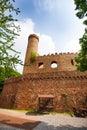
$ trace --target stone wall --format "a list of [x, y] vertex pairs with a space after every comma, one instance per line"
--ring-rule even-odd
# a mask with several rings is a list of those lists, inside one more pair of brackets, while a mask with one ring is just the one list
[[[5, 82], [3, 90], [1, 93], [0, 100], [0, 107], [7, 108], [25, 109], [29, 109], [38, 110], [39, 103], [38, 100], [38, 94], [51, 94], [54, 96], [54, 100], [53, 102], [55, 111], [59, 111], [66, 110], [73, 107], [85, 106], [85, 98], [87, 101], [87, 72], [84, 72], [84, 73], [76, 71], [76, 67], [75, 58], [77, 55], [77, 53], [63, 53], [40, 56], [38, 56], [38, 47], [39, 37], [34, 34], [31, 34], [28, 39], [28, 44], [25, 59], [25, 64], [27, 64], [28, 65], [24, 66], [23, 73], [23, 75], [19, 77], [10, 79]], [[32, 63], [31, 62], [30, 60], [31, 52], [34, 52], [36, 55], [36, 61]], [[56, 67], [54, 66], [55, 64], [56, 66]]]
[[60, 72], [41, 73], [32, 73], [21, 76], [18, 78], [9, 79], [5, 84], [1, 95], [0, 102], [0, 107], [10, 108], [23, 109], [29, 109], [38, 110], [38, 94], [50, 94], [54, 95], [54, 109], [55, 111], [59, 111], [70, 108], [74, 106], [78, 107], [79, 106], [85, 106], [85, 97], [87, 97], [87, 72], [83, 73], [75, 71], [71, 71], [67, 72], [66, 71], [62, 71]]
[[[77, 53], [63, 53], [57, 54], [56, 52], [56, 54], [40, 56], [37, 57], [35, 62], [31, 63], [28, 61], [29, 63], [29, 65], [24, 67], [25, 69], [25, 74], [30, 73], [39, 73], [37, 72], [42, 73], [51, 72], [66, 71], [71, 71], [76, 70], [76, 64], [74, 59], [77, 55]], [[57, 66], [56, 68], [52, 68], [52, 64], [54, 64], [54, 62]]]

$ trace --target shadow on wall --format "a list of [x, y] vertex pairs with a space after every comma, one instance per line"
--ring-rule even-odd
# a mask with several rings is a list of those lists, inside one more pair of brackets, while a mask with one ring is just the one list
[[3, 89], [4, 88], [0, 88], [0, 95], [1, 93]]
[[0, 90], [0, 96], [1, 98], [2, 89], [1, 87]]

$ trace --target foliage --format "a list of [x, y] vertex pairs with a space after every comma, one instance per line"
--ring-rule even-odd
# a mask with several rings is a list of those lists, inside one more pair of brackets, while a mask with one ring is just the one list
[[11, 77], [15, 77], [20, 76], [20, 73], [13, 69], [9, 67], [8, 68], [4, 67], [0, 67], [0, 88], [2, 88], [5, 80]]
[[[77, 69], [81, 71], [86, 71], [87, 70], [87, 19], [83, 21], [83, 25], [84, 23], [86, 26], [85, 31], [82, 37], [82, 38], [79, 39], [79, 41], [81, 48], [80, 53], [79, 51], [77, 58], [76, 56], [75, 60], [77, 64]], [[87, 0], [74, 0], [74, 2], [76, 6], [75, 10], [79, 10], [78, 11], [76, 14], [76, 16], [80, 19], [81, 19], [85, 18], [83, 19], [87, 18]]]
[[15, 65], [19, 63], [21, 64], [22, 63], [20, 59], [19, 60], [19, 55], [17, 51], [13, 49], [15, 42], [14, 44], [14, 39], [20, 34], [18, 34], [20, 30], [20, 27], [16, 25], [16, 21], [18, 20], [13, 17], [15, 12], [17, 16], [18, 15], [20, 11], [19, 12], [19, 8], [15, 9], [13, 5], [13, 2], [14, 4], [15, 0], [0, 0], [0, 66], [3, 66], [15, 68]]
[[87, 29], [85, 29], [85, 32], [82, 38], [79, 39], [80, 45], [81, 45], [81, 49], [78, 55], [79, 56], [75, 58], [75, 60], [77, 63], [77, 69], [81, 71], [83, 71], [87, 70]]
[[[79, 10], [78, 11], [76, 14], [77, 17], [81, 19], [87, 16], [87, 0], [74, 0], [74, 2], [76, 6], [75, 10]], [[87, 26], [87, 20], [84, 20], [84, 24], [86, 24]]]
[[36, 53], [35, 52], [31, 52], [30, 56], [30, 60], [31, 62], [35, 62], [36, 58]]

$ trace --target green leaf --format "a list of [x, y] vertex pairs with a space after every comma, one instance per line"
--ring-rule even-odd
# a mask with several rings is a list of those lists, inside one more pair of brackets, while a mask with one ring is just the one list
[[[17, 64], [22, 64], [22, 62], [19, 58], [19, 54], [20, 54], [18, 51], [13, 49], [15, 44], [14, 41], [14, 39], [18, 36], [19, 36], [20, 29], [19, 25], [17, 26], [15, 25], [15, 21], [17, 21], [16, 17], [15, 19], [14, 17], [14, 13], [16, 13], [18, 15], [20, 11], [19, 12], [19, 8], [14, 8], [14, 4], [15, 0], [0, 0], [0, 65], [4, 67], [11, 67], [15, 68]], [[11, 54], [13, 55], [10, 55]]]

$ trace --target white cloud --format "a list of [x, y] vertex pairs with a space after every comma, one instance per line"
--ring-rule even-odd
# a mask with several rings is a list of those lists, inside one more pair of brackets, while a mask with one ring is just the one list
[[[35, 23], [31, 20], [33, 19], [27, 19], [23, 21], [19, 21], [18, 24], [20, 25], [21, 29], [20, 36], [15, 40], [16, 44], [15, 45], [15, 49], [20, 52], [21, 52], [20, 59], [21, 57], [22, 61], [24, 61], [26, 52], [26, 50], [28, 42], [28, 36], [33, 33], [37, 34], [37, 36], [38, 34], [40, 38], [39, 45], [38, 53], [41, 55], [50, 53], [54, 53], [55, 51], [55, 46], [53, 41], [51, 37], [47, 35], [43, 34], [39, 34], [38, 32], [36, 33], [34, 29], [35, 27]], [[18, 64], [18, 71], [20, 71], [21, 72], [23, 67], [20, 67]]]
[[71, 28], [71, 31], [68, 32], [68, 35], [67, 33], [65, 37], [68, 37], [68, 41], [67, 39], [66, 44], [63, 48], [63, 52], [78, 52], [81, 48], [80, 49], [79, 38], [81, 38], [83, 36], [85, 25], [84, 27], [81, 20], [78, 20], [74, 22]]
[[[72, 0], [66, 0], [64, 3], [64, 0], [58, 1], [60, 0], [36, 0], [32, 1], [34, 2], [35, 7], [39, 13], [40, 9], [41, 10], [50, 12], [55, 11], [66, 13], [67, 10], [70, 10], [68, 12], [71, 10], [70, 3], [74, 4], [74, 1]], [[72, 7], [73, 7], [73, 6], [72, 5]]]
[[63, 52], [78, 52], [80, 49], [80, 45], [77, 43], [80, 41], [76, 40], [72, 39], [74, 40], [69, 41], [65, 46], [63, 49]]
[[55, 46], [53, 41], [51, 37], [47, 35], [43, 34], [38, 36], [40, 37], [40, 41], [39, 48], [38, 47], [39, 51], [38, 49], [40, 55], [48, 54], [56, 52], [55, 51]]
[[34, 0], [34, 4], [37, 9], [37, 10], [41, 10], [50, 11], [55, 10], [58, 4], [58, 0]]

